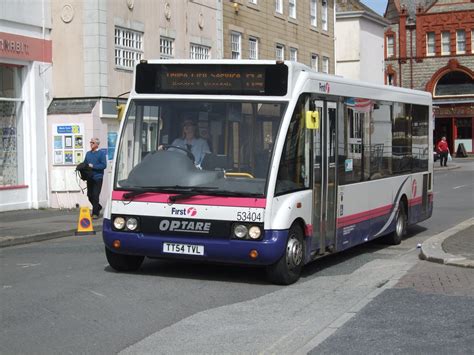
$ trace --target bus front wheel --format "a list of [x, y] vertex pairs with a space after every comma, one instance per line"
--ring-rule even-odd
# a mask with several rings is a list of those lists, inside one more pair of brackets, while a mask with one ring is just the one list
[[267, 267], [267, 278], [273, 283], [281, 285], [289, 285], [297, 281], [300, 277], [300, 276], [304, 262], [304, 248], [303, 233], [302, 228], [296, 224], [290, 228], [287, 241], [284, 255], [274, 264]]
[[138, 256], [119, 254], [111, 251], [105, 246], [105, 251], [107, 260], [110, 266], [117, 271], [121, 272], [134, 271], [138, 270], [143, 262], [144, 258], [143, 256]]

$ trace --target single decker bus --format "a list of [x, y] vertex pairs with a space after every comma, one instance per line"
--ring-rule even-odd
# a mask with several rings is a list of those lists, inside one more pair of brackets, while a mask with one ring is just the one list
[[270, 282], [287, 285], [298, 281], [304, 265], [320, 257], [335, 253], [377, 238], [383, 238], [391, 244], [399, 244], [406, 233], [406, 227], [431, 217], [433, 207], [432, 114], [432, 96], [426, 92], [360, 82], [317, 72], [298, 62], [259, 60], [143, 60], [135, 66], [134, 80], [121, 123], [118, 146], [115, 153], [110, 198], [104, 213], [103, 238], [107, 260], [116, 271], [131, 271], [139, 269], [145, 257], [261, 266], [265, 268]]

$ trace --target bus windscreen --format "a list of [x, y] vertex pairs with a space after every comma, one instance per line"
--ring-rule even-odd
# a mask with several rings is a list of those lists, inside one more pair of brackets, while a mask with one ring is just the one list
[[265, 65], [240, 65], [190, 64], [159, 64], [141, 63], [137, 65], [136, 74], [135, 91], [140, 94], [205, 94], [238, 95], [283, 96], [287, 95], [288, 75], [288, 68], [285, 64]]

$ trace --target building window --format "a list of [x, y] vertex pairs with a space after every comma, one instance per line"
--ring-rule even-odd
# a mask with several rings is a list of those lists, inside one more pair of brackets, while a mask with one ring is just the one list
[[387, 77], [387, 84], [390, 85], [394, 86], [395, 85], [394, 74], [388, 74]]
[[447, 96], [470, 96], [474, 95], [474, 80], [470, 76], [470, 75], [462, 71], [450, 71], [441, 77], [436, 84], [434, 92], [434, 97]]
[[193, 59], [210, 59], [210, 47], [200, 45], [191, 43], [190, 46], [190, 58]]
[[248, 44], [249, 46], [249, 59], [254, 59], [254, 60], [258, 59], [258, 39], [250, 36]]
[[241, 34], [237, 32], [232, 32], [231, 35], [231, 52], [232, 50], [231, 57], [233, 59], [241, 59]]
[[428, 32], [426, 36], [427, 48], [426, 47], [427, 55], [428, 56], [434, 56], [435, 54], [435, 33], [433, 32]]
[[395, 40], [393, 35], [390, 35], [386, 37], [387, 43], [387, 58], [394, 57], [395, 53], [395, 49], [394, 51], [395, 45]]
[[317, 71], [319, 71], [319, 56], [317, 54], [313, 53], [311, 55], [311, 68]]
[[310, 0], [310, 20], [311, 26], [317, 27], [317, 0]]
[[321, 15], [322, 29], [326, 31], [328, 30], [328, 9], [327, 0], [322, 0], [322, 13]]
[[441, 34], [441, 54], [444, 55], [449, 55], [450, 53], [450, 32], [448, 31], [443, 31]]
[[143, 53], [143, 33], [140, 32], [118, 27], [115, 27], [115, 67], [123, 69], [133, 70], [134, 63], [141, 60]]
[[289, 16], [296, 19], [296, 0], [289, 0]]
[[173, 58], [173, 48], [174, 40], [170, 38], [162, 37], [160, 37], [160, 59], [168, 59]]
[[465, 31], [463, 30], [457, 30], [456, 33], [456, 53], [459, 54], [464, 54], [466, 51], [466, 40]]
[[23, 128], [22, 112], [23, 100], [21, 95], [22, 79], [22, 67], [14, 66], [10, 66], [7, 64], [0, 64], [0, 133], [1, 137], [0, 144], [0, 187], [13, 186], [17, 186], [24, 183], [23, 173], [24, 169], [23, 164], [23, 156], [21, 153], [23, 146]]
[[297, 52], [298, 52], [296, 48], [294, 48], [290, 47], [290, 61], [297, 61]]
[[283, 14], [283, 0], [275, 0], [275, 12], [281, 14]]
[[284, 60], [284, 46], [280, 44], [277, 44], [276, 46], [276, 50], [275, 57], [276, 55], [276, 60]]
[[325, 73], [329, 73], [329, 58], [327, 57], [323, 57], [322, 66], [322, 72]]

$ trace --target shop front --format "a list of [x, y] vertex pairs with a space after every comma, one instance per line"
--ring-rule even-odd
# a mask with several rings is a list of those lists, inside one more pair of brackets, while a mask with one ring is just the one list
[[467, 154], [473, 154], [474, 152], [473, 148], [474, 144], [474, 99], [470, 100], [438, 100], [434, 100], [435, 131], [433, 136], [436, 144], [444, 135], [446, 137], [449, 145], [450, 151], [456, 154], [461, 145]]
[[86, 182], [81, 180], [75, 170], [76, 166], [83, 161], [86, 154], [89, 149], [89, 142], [91, 138], [100, 138], [99, 149], [104, 150], [107, 157], [107, 168], [104, 173], [104, 179], [100, 198], [101, 204], [105, 206], [107, 193], [110, 185], [112, 167], [117, 141], [117, 134], [120, 122], [117, 117], [117, 100], [112, 98], [81, 98], [79, 99], [54, 99], [48, 110], [48, 147], [50, 186], [49, 192], [50, 204], [51, 208], [62, 208], [91, 207], [87, 197]]
[[51, 40], [26, 36], [13, 33], [0, 32], [0, 173], [0, 211], [35, 208], [48, 207], [48, 164], [46, 150], [46, 109], [50, 102], [52, 62]]

